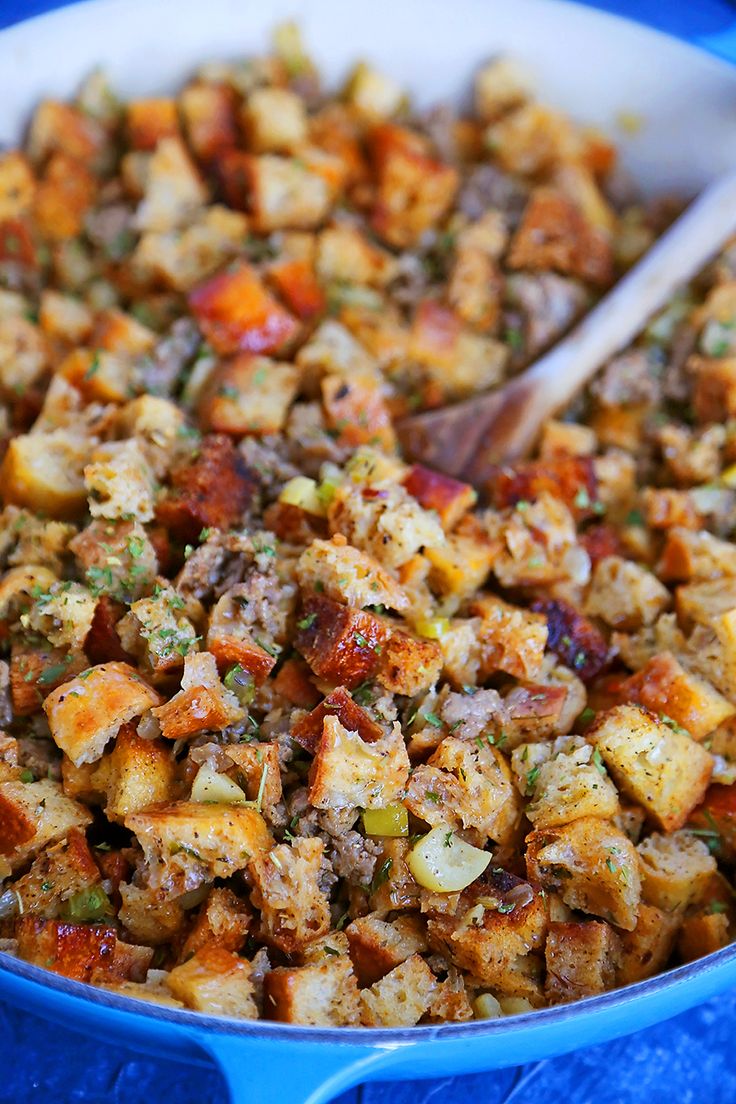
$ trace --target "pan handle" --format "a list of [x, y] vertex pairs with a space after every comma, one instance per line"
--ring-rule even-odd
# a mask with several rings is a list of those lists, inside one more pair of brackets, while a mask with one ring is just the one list
[[219, 1069], [228, 1085], [230, 1104], [264, 1104], [274, 1100], [280, 1104], [323, 1104], [349, 1089], [365, 1082], [382, 1078], [396, 1051], [369, 1046], [364, 1047], [326, 1042], [306, 1042], [292, 1038], [285, 1031], [283, 1039], [246, 1038], [233, 1034], [197, 1036], [197, 1046], [207, 1051]]

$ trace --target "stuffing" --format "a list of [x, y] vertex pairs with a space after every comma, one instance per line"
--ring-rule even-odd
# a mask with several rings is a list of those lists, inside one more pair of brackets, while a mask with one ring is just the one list
[[223, 729], [243, 719], [245, 712], [234, 693], [219, 678], [215, 657], [209, 651], [186, 653], [180, 689], [171, 699], [152, 709], [152, 715], [158, 723], [162, 736], [167, 739], [177, 740], [188, 738], [202, 731]]
[[250, 870], [254, 884], [251, 901], [260, 911], [260, 927], [262, 938], [269, 944], [288, 954], [303, 951], [307, 945], [330, 931], [330, 916], [329, 903], [319, 884], [324, 845], [319, 838], [294, 840], [291, 844], [279, 844], [267, 854], [254, 859]]
[[117, 519], [130, 516], [142, 522], [150, 521], [154, 513], [153, 476], [137, 441], [131, 440], [100, 445], [92, 454], [91, 462], [84, 467], [84, 478], [91, 516]]
[[551, 923], [545, 947], [545, 956], [547, 972], [545, 983], [545, 994], [552, 1003], [562, 1003], [597, 995], [612, 987], [620, 957], [620, 940], [612, 927], [602, 921], [588, 921], [583, 923]]
[[187, 962], [175, 966], [166, 976], [166, 985], [174, 997], [187, 1007], [215, 1016], [224, 1016], [242, 1019], [257, 1019], [257, 1009], [253, 996], [250, 963], [223, 947], [209, 944], [197, 950]]
[[381, 604], [388, 608], [401, 611], [408, 606], [408, 600], [394, 578], [372, 557], [348, 544], [337, 535], [331, 541], [315, 540], [302, 554], [296, 566], [296, 578], [301, 586], [326, 594], [328, 598], [359, 608]]
[[323, 721], [323, 730], [309, 775], [309, 801], [317, 809], [378, 809], [401, 799], [409, 777], [410, 765], [400, 726], [396, 722], [389, 733], [367, 744], [357, 732], [346, 730], [335, 715], [326, 714]]
[[585, 613], [599, 617], [614, 629], [630, 630], [652, 624], [670, 604], [670, 596], [666, 587], [650, 572], [629, 560], [616, 556], [609, 556], [595, 563], [585, 603]]
[[594, 748], [579, 737], [560, 737], [552, 743], [521, 744], [513, 750], [511, 760], [517, 786], [520, 794], [531, 798], [524, 812], [536, 829], [560, 826], [585, 816], [596, 816], [606, 819], [613, 819], [619, 811], [618, 794], [608, 776], [599, 753], [597, 757]]

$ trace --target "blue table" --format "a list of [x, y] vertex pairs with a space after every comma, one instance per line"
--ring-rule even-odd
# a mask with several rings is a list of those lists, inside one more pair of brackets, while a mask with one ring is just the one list
[[[564, 1057], [516, 1069], [437, 1081], [370, 1085], [339, 1097], [339, 1104], [524, 1104], [535, 1099], [547, 1104], [728, 1104], [736, 1103], [736, 1060], [733, 1043], [736, 1027], [736, 991], [676, 1019], [629, 1038]], [[110, 1039], [104, 1046], [75, 1032], [0, 1004], [0, 1103], [7, 1104], [152, 1104], [168, 1099], [174, 1104], [225, 1104], [225, 1085], [217, 1072], [138, 1055]]]
[[[524, 1104], [532, 1098], [555, 1104], [736, 1104], [736, 1057], [732, 1041], [736, 1032], [736, 991], [676, 1019], [629, 1038], [564, 1057], [514, 1069], [459, 1078], [367, 1086], [339, 1097], [339, 1104], [429, 1104], [458, 1104], [472, 1101], [481, 1104]], [[224, 1082], [216, 1071], [142, 1056], [110, 1039], [106, 1045], [0, 1003], [0, 1103], [6, 1104], [149, 1104], [169, 1098], [176, 1104], [215, 1104], [226, 1099]], [[731, 0], [590, 0], [593, 6], [627, 15], [709, 46], [736, 61], [736, 4]], [[64, 4], [64, 0], [0, 0], [0, 28]]]

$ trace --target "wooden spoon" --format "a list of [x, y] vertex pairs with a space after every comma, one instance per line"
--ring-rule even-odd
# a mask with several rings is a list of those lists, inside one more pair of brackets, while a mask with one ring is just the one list
[[566, 406], [605, 361], [628, 344], [656, 311], [664, 306], [679, 286], [689, 281], [736, 230], [736, 171], [708, 186], [628, 274], [599, 302], [563, 341], [500, 389], [447, 407], [402, 419], [396, 427], [406, 457], [480, 486], [487, 482], [495, 465], [522, 457], [532, 448], [547, 418]]

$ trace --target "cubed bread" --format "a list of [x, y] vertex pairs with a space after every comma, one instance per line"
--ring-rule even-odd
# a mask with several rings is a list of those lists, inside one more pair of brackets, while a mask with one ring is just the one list
[[253, 860], [250, 869], [254, 884], [251, 900], [260, 911], [260, 934], [265, 941], [288, 954], [303, 950], [309, 943], [328, 932], [330, 927], [329, 903], [319, 884], [324, 846], [320, 838], [308, 838], [278, 845], [267, 854], [262, 854]]
[[415, 1025], [428, 1011], [435, 993], [437, 984], [434, 974], [421, 956], [415, 953], [371, 986], [360, 992], [361, 1023], [367, 1026], [382, 1027], [405, 1027]]
[[274, 361], [267, 357], [242, 353], [221, 364], [210, 377], [199, 410], [203, 424], [214, 432], [239, 436], [250, 435], [261, 436], [280, 432], [284, 426], [298, 387], [299, 370], [292, 365]]
[[205, 204], [208, 193], [181, 137], [172, 135], [160, 138], [150, 157], [145, 172], [143, 197], [135, 213], [135, 227], [142, 231], [166, 231], [182, 227], [195, 212]]
[[702, 741], [728, 718], [736, 715], [736, 707], [705, 679], [683, 667], [676, 657], [669, 652], [663, 652], [654, 656], [640, 671], [620, 683], [617, 690], [622, 700], [639, 703], [655, 714], [664, 715], [686, 730], [695, 740]]
[[609, 555], [595, 564], [585, 602], [585, 611], [590, 615], [599, 617], [613, 628], [624, 630], [634, 630], [644, 625], [650, 625], [670, 604], [670, 593], [654, 574], [633, 561]]
[[512, 763], [520, 793], [532, 797], [524, 812], [536, 829], [555, 827], [586, 816], [596, 816], [611, 820], [619, 811], [618, 795], [599, 757], [597, 763], [593, 748], [580, 738], [559, 738], [552, 746], [544, 743], [518, 745], [512, 753]]
[[89, 981], [94, 971], [107, 970], [112, 967], [115, 955], [117, 939], [114, 927], [101, 924], [80, 924], [28, 915], [20, 918], [15, 927], [18, 957], [74, 980]]
[[617, 972], [617, 984], [627, 985], [650, 977], [660, 972], [666, 965], [673, 951], [681, 918], [679, 914], [662, 909], [641, 900], [636, 927], [632, 930], [620, 933], [621, 952]]
[[172, 969], [166, 977], [166, 983], [173, 996], [187, 1007], [215, 1016], [224, 1016], [241, 1019], [257, 1019], [258, 1013], [253, 996], [253, 987], [250, 962], [217, 944], [206, 944], [194, 953], [191, 958]]
[[458, 968], [478, 979], [481, 984], [505, 995], [526, 997], [538, 1004], [541, 994], [541, 962], [537, 953], [543, 949], [548, 927], [547, 901], [538, 886], [531, 885], [499, 868], [491, 868], [486, 882], [478, 881], [460, 895], [456, 913], [430, 914], [427, 921], [428, 941], [432, 950], [444, 956]]
[[481, 676], [488, 677], [495, 672], [502, 671], [520, 678], [533, 678], [540, 670], [548, 634], [546, 618], [542, 615], [514, 606], [495, 596], [486, 595], [471, 602], [468, 612], [481, 618], [479, 637], [481, 645]]
[[394, 724], [389, 734], [369, 743], [365, 742], [357, 732], [346, 730], [335, 715], [326, 714], [324, 718], [322, 734], [309, 775], [309, 802], [317, 808], [328, 809], [363, 808], [368, 809], [380, 808], [401, 800], [409, 777], [410, 765], [400, 725]]
[[587, 816], [556, 828], [536, 830], [527, 837], [526, 863], [529, 877], [556, 891], [568, 906], [605, 919], [625, 930], [633, 930], [636, 924], [641, 891], [638, 855], [631, 841], [611, 823], [597, 817]]
[[247, 867], [252, 859], [271, 848], [273, 840], [263, 818], [255, 809], [241, 805], [203, 804], [185, 801], [159, 806], [127, 815], [124, 822], [137, 838], [150, 870], [151, 886], [179, 887], [179, 892], [217, 877], [227, 877]]
[[725, 912], [715, 913], [702, 912], [684, 919], [679, 932], [677, 943], [678, 951], [683, 961], [689, 962], [714, 952], [732, 943], [732, 927], [729, 917]]
[[127, 663], [113, 662], [89, 668], [78, 676], [62, 684], [47, 697], [43, 707], [47, 717], [52, 736], [57, 745], [77, 766], [99, 759], [107, 743], [119, 730], [121, 726], [161, 702], [160, 696]]
[[319, 962], [297, 967], [277, 967], [266, 974], [264, 980], [264, 1017], [282, 1022], [316, 1026], [354, 1026], [359, 1023], [360, 1003], [357, 984], [349, 956], [337, 953]]
[[212, 888], [201, 906], [195, 921], [183, 945], [180, 958], [183, 963], [193, 954], [207, 945], [216, 945], [232, 952], [239, 952], [243, 947], [252, 923], [252, 913], [246, 904], [229, 888], [222, 886]]
[[359, 608], [381, 604], [389, 609], [402, 610], [408, 606], [408, 599], [395, 579], [370, 555], [348, 544], [337, 535], [330, 540], [314, 540], [297, 561], [296, 574], [301, 587], [324, 593], [328, 598]]
[[64, 839], [72, 828], [85, 829], [93, 820], [85, 806], [65, 794], [60, 784], [50, 779], [42, 779], [34, 782], [26, 783], [19, 780], [10, 780], [0, 783], [0, 855], [7, 858], [12, 870], [21, 867], [48, 845]]
[[654, 714], [636, 705], [620, 705], [600, 715], [585, 736], [597, 749], [619, 788], [641, 804], [660, 827], [668, 831], [681, 827], [686, 821], [690, 813], [702, 800], [711, 777], [713, 766], [712, 757], [682, 730], [657, 719]]
[[184, 662], [184, 671], [180, 690], [167, 702], [154, 708], [153, 715], [160, 724], [162, 737], [173, 740], [183, 739], [205, 730], [220, 730], [243, 719], [244, 711], [233, 692], [226, 688], [219, 678], [215, 659], [211, 652], [187, 653]]
[[699, 899], [717, 868], [715, 859], [704, 842], [686, 830], [681, 830], [668, 834], [652, 833], [638, 845], [642, 883], [642, 893], [644, 901], [668, 912], [686, 907], [692, 902]]
[[153, 477], [138, 442], [134, 439], [120, 442], [112, 442], [101, 445], [92, 452], [91, 461], [83, 468], [91, 516], [115, 519], [131, 516], [141, 522], [152, 520], [154, 510]]
[[411, 914], [400, 915], [391, 921], [383, 919], [378, 913], [355, 918], [345, 930], [349, 943], [350, 954], [359, 983], [363, 986], [370, 986], [414, 954], [420, 954], [428, 950], [424, 923], [420, 918]]
[[13, 883], [13, 890], [19, 899], [21, 915], [29, 913], [46, 918], [52, 918], [58, 915], [60, 906], [75, 894], [98, 884], [101, 879], [100, 871], [92, 855], [82, 829], [70, 827], [64, 839], [47, 847], [38, 854], [27, 872]]
[[614, 987], [620, 954], [620, 941], [618, 935], [607, 923], [600, 921], [551, 923], [545, 947], [546, 968], [545, 995], [551, 1003], [562, 1003], [597, 995]]
[[153, 804], [171, 800], [175, 791], [176, 765], [169, 747], [161, 741], [144, 739], [138, 735], [133, 724], [126, 724], [119, 731], [112, 751], [109, 756], [108, 769], [105, 782], [106, 795], [105, 812], [109, 819], [122, 823], [127, 815], [144, 809]]
[[188, 301], [190, 308], [207, 340], [218, 354], [227, 355], [240, 353], [251, 354], [275, 354], [290, 343], [298, 331], [298, 323], [288, 311], [268, 292], [257, 273], [247, 263], [240, 263], [230, 269], [216, 274], [190, 292]]

